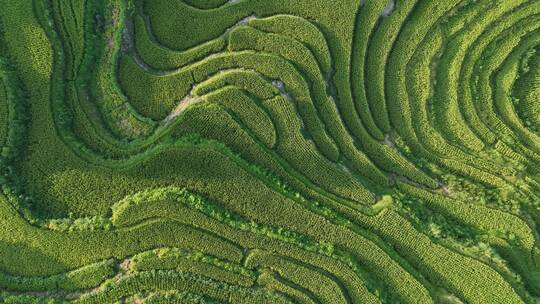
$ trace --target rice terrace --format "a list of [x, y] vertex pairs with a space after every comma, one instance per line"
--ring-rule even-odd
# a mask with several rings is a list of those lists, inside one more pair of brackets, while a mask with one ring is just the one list
[[540, 0], [0, 0], [0, 303], [325, 303], [333, 304], [380, 303], [507, 304], [540, 302]]

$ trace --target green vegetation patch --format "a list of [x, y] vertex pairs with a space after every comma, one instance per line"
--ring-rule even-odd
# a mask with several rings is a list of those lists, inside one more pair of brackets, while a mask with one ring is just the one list
[[540, 1], [437, 0], [273, 0], [29, 0], [2, 2], [0, 13], [0, 290], [0, 303], [386, 303], [540, 304]]

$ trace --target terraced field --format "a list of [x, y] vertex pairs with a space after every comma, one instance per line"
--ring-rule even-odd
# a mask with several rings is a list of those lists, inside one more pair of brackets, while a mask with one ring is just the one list
[[0, 5], [0, 303], [448, 303], [540, 303], [540, 0], [1, 0]]

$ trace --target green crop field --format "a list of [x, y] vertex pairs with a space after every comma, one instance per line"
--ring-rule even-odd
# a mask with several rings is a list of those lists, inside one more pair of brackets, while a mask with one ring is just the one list
[[540, 0], [0, 0], [0, 303], [329, 303], [540, 304]]

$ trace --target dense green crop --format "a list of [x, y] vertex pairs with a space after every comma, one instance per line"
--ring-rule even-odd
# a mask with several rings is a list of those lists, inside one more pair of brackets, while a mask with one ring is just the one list
[[0, 303], [472, 303], [540, 303], [540, 2], [531, 0], [295, 0], [42, 0], [4, 1], [0, 10], [0, 288]]

